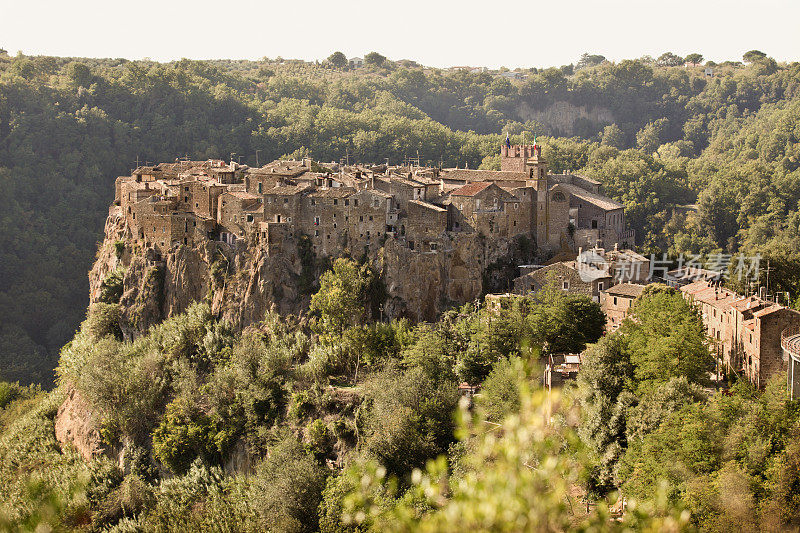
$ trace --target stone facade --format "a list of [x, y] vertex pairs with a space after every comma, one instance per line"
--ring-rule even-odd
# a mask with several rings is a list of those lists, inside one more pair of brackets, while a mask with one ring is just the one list
[[684, 297], [697, 306], [712, 343], [712, 350], [722, 368], [728, 371], [740, 373], [756, 387], [763, 387], [772, 376], [786, 370], [781, 343], [782, 331], [800, 328], [800, 313], [759, 296], [742, 296], [719, 286], [718, 282], [701, 280], [682, 286], [680, 290]]
[[614, 332], [629, 315], [635, 301], [642, 293], [644, 289], [644, 285], [629, 283], [620, 283], [601, 292], [600, 299], [600, 304], [607, 320], [605, 329], [609, 332]]

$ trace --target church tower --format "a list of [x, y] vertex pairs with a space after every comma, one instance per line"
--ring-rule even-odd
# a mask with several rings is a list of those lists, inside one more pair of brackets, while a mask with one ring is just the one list
[[536, 197], [534, 221], [535, 227], [535, 233], [538, 246], [544, 247], [548, 241], [549, 231], [549, 201], [547, 171], [547, 163], [541, 155], [541, 146], [534, 144], [531, 148], [531, 157], [526, 160], [527, 186], [534, 188]]

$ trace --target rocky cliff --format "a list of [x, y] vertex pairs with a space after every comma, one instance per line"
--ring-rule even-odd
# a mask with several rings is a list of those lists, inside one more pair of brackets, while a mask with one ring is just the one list
[[[194, 301], [209, 301], [213, 313], [240, 329], [261, 319], [267, 311], [299, 315], [307, 309], [311, 293], [302, 281], [304, 269], [313, 269], [312, 277], [319, 276], [319, 265], [304, 264], [297, 246], [289, 243], [281, 253], [271, 255], [253, 240], [241, 239], [235, 247], [214, 240], [195, 247], [181, 245], [160, 256], [151, 249], [144, 249], [132, 239], [123, 218], [112, 214], [106, 222], [104, 239], [90, 274], [90, 296], [92, 303], [99, 300], [113, 278], [121, 279], [121, 294], [119, 301], [123, 309], [124, 333], [131, 339], [167, 317], [182, 312]], [[446, 306], [468, 302], [480, 296], [487, 282], [502, 290], [510, 281], [486, 275], [497, 264], [533, 260], [527, 246], [521, 246], [522, 239], [489, 239], [477, 234], [452, 234], [437, 251], [425, 252], [408, 249], [401, 240], [390, 238], [369, 258], [385, 284], [388, 297], [384, 312], [387, 318], [405, 316], [413, 320], [432, 320]]]

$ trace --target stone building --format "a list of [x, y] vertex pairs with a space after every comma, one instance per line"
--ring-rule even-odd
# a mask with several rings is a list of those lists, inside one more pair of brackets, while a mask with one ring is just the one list
[[611, 284], [613, 279], [608, 271], [587, 267], [576, 261], [564, 261], [545, 266], [523, 275], [514, 280], [514, 293], [523, 294], [535, 293], [548, 284], [555, 284], [555, 287], [565, 292], [586, 295], [594, 301], [599, 303], [601, 292]]
[[624, 282], [626, 283], [619, 283], [601, 292], [600, 297], [600, 305], [606, 317], [606, 330], [609, 332], [614, 332], [629, 315], [635, 301], [642, 293], [645, 287], [644, 285]]
[[722, 368], [741, 374], [757, 387], [763, 387], [772, 376], [787, 369], [782, 341], [786, 331], [797, 331], [800, 326], [800, 313], [769, 300], [762, 295], [741, 296], [719, 286], [718, 282], [701, 280], [682, 286], [680, 290], [684, 297], [699, 308], [703, 322], [712, 341], [712, 349]]
[[635, 233], [625, 227], [624, 206], [602, 194], [598, 182], [587, 177], [570, 174], [552, 174], [548, 172], [547, 163], [541, 155], [541, 149], [538, 145], [512, 146], [503, 145], [501, 149], [501, 171], [454, 169], [445, 169], [440, 174], [442, 189], [447, 190], [474, 182], [491, 182], [519, 197], [530, 211], [530, 222], [538, 247], [556, 250], [568, 246], [574, 248], [600, 246], [610, 250], [614, 245], [629, 248], [635, 246]]
[[[185, 244], [196, 244], [202, 239], [211, 239], [236, 247], [241, 242], [260, 243], [273, 254], [297, 242], [301, 235], [308, 236], [316, 253], [325, 256], [374, 254], [389, 238], [414, 253], [434, 253], [451, 247], [452, 239], [461, 234], [478, 234], [489, 240], [528, 236], [542, 250], [574, 250], [574, 236], [582, 224], [591, 225], [590, 218], [602, 218], [597, 227], [606, 232], [608, 224], [621, 229], [625, 219], [599, 190], [599, 184], [581, 176], [549, 174], [539, 146], [525, 146], [512, 151], [503, 147], [502, 171], [480, 171], [403, 166], [348, 166], [333, 164], [328, 170], [307, 159], [296, 161], [275, 161], [258, 168], [215, 160], [187, 161], [142, 166], [115, 181], [115, 202], [126, 221], [131, 236], [157, 252]], [[615, 243], [601, 236], [592, 244], [610, 247]], [[569, 221], [578, 224], [572, 232]]]

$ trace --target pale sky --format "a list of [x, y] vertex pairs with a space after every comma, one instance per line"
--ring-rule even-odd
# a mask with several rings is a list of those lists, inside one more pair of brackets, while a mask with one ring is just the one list
[[13, 54], [101, 57], [148, 58], [163, 61], [183, 58], [202, 59], [259, 59], [265, 56], [317, 60], [339, 49], [351, 58], [375, 50], [393, 59], [412, 59], [429, 66], [442, 67], [461, 65], [516, 68], [554, 66], [575, 62], [583, 52], [599, 53], [614, 61], [671, 51], [681, 55], [697, 51], [713, 61], [740, 60], [744, 51], [757, 48], [780, 61], [800, 61], [800, 0], [573, 0], [498, 2], [465, 0], [329, 1], [167, 0], [50, 0], [0, 0], [0, 46]]

